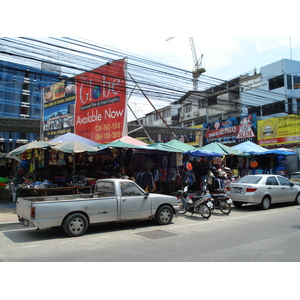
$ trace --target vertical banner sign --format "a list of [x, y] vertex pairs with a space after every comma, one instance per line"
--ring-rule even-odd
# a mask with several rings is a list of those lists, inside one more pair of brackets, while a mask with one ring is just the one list
[[101, 144], [105, 144], [113, 141], [127, 134], [126, 111], [126, 81], [125, 77], [126, 71], [126, 59], [122, 59], [102, 66], [90, 72], [86, 72], [80, 75], [76, 76], [76, 92], [75, 115], [75, 123], [74, 125], [76, 134], [85, 137]]
[[75, 95], [75, 85], [72, 79], [68, 80], [62, 81], [51, 86], [44, 88], [43, 91], [44, 116], [43, 121], [43, 136], [45, 141], [50, 140], [56, 137], [64, 134], [69, 132], [73, 132], [74, 128], [74, 117]]

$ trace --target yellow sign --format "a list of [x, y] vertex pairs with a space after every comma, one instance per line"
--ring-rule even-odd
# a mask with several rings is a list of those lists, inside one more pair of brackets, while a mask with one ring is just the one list
[[271, 145], [293, 143], [300, 143], [300, 115], [289, 115], [286, 116], [257, 121], [258, 127], [258, 144], [263, 146], [266, 145]]

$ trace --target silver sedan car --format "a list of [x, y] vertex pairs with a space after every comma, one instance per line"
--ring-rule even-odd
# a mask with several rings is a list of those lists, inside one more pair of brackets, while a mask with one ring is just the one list
[[293, 202], [299, 205], [300, 203], [300, 186], [296, 185], [284, 177], [279, 175], [265, 174], [247, 175], [241, 178], [237, 182], [229, 184], [229, 195], [233, 201], [234, 205], [237, 207], [241, 207], [245, 203], [252, 203], [259, 204], [262, 209], [268, 209], [272, 203], [289, 202]]

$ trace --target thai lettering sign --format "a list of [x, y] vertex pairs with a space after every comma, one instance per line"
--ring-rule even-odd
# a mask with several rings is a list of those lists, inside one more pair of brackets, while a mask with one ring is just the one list
[[231, 118], [219, 121], [203, 124], [203, 130], [204, 128], [203, 137], [203, 145], [207, 144], [211, 142], [220, 142], [224, 144], [235, 144], [247, 141], [256, 141], [256, 114], [252, 114], [243, 116]]
[[293, 143], [300, 143], [300, 115], [287, 115], [287, 116], [279, 117], [263, 120], [258, 121], [258, 144], [263, 146], [266, 145], [271, 145]]

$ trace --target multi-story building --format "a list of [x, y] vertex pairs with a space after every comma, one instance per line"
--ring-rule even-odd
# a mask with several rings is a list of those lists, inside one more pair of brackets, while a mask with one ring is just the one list
[[63, 79], [58, 69], [56, 73], [45, 69], [39, 69], [11, 62], [0, 61], [0, 148], [0, 152], [8, 152], [13, 149], [24, 143], [39, 139], [41, 125], [42, 111], [42, 89]]
[[260, 73], [240, 80], [240, 100], [242, 113], [247, 114], [255, 113], [262, 119], [284, 116], [288, 114], [296, 114], [300, 112], [300, 62], [288, 59], [284, 59], [265, 66], [260, 69]]
[[[300, 62], [288, 59], [284, 59], [265, 66], [260, 69], [260, 73], [253, 69], [253, 72], [241, 75], [220, 85], [212, 87], [203, 91], [190, 91], [177, 101], [171, 105], [159, 110], [161, 117], [167, 116], [164, 120], [169, 126], [194, 127], [198, 125], [211, 123], [223, 120], [224, 124], [229, 118], [237, 118], [242, 116], [256, 114], [257, 121], [265, 119], [287, 116], [300, 113]], [[143, 119], [143, 124], [150, 125], [163, 126], [163, 122], [156, 112], [149, 112]], [[298, 134], [300, 137], [300, 128], [298, 128]]]

